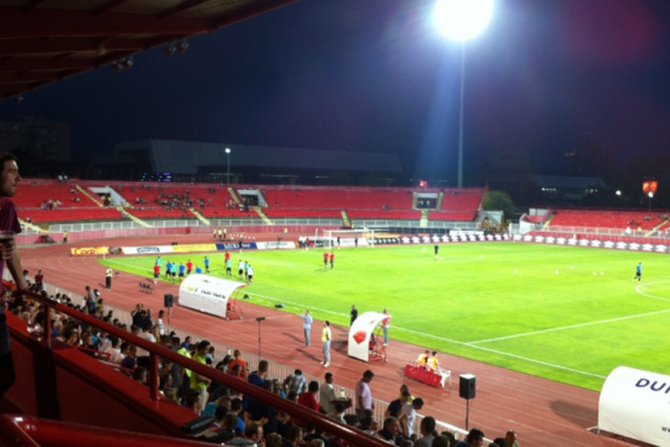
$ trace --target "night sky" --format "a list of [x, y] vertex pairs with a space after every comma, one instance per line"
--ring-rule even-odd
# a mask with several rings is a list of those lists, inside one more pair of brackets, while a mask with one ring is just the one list
[[[454, 178], [457, 142], [460, 47], [445, 40], [434, 30], [430, 17], [434, 2], [415, 0], [305, 0], [295, 4], [191, 40], [188, 52], [168, 58], [161, 49], [136, 56], [133, 69], [117, 74], [108, 67], [27, 94], [20, 104], [12, 100], [0, 103], [0, 119], [14, 119], [18, 114], [71, 123], [74, 154], [83, 159], [95, 157], [118, 142], [141, 138], [158, 138], [389, 153], [397, 153], [408, 173], [427, 178]], [[485, 33], [467, 44], [465, 111], [466, 185], [469, 172], [478, 170], [488, 158], [523, 152], [531, 157], [536, 173], [566, 174], [561, 155], [578, 148], [595, 147], [604, 164], [619, 174], [636, 165], [635, 175], [665, 175], [670, 137], [670, 2], [663, 0], [498, 0], [493, 21]]]

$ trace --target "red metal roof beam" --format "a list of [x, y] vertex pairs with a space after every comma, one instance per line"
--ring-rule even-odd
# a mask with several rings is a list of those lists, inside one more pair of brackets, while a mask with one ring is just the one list
[[15, 8], [0, 7], [0, 38], [65, 37], [108, 36], [166, 34], [185, 36], [201, 34], [212, 30], [212, 20], [175, 18], [161, 18], [147, 15], [108, 13], [93, 16], [89, 12], [36, 9], [28, 13]]
[[207, 2], [208, 0], [187, 0], [182, 3], [171, 8], [158, 15], [163, 18], [173, 16], [186, 11]]
[[109, 51], [125, 51], [136, 52], [145, 49], [145, 44], [142, 40], [134, 39], [111, 39], [89, 38], [53, 38], [47, 39], [29, 38], [27, 39], [0, 39], [0, 56], [5, 55], [21, 55], [72, 52], [95, 51], [103, 49]]

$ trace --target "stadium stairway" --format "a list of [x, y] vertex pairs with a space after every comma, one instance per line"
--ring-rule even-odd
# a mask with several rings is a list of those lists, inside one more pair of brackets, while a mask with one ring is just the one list
[[438, 195], [438, 198], [437, 209], [443, 209], [444, 205], [444, 192], [442, 191], [440, 191]]
[[242, 202], [241, 198], [235, 188], [231, 187], [228, 187], [228, 191], [233, 200], [238, 206], [242, 204]]
[[20, 223], [23, 227], [39, 234], [48, 234], [48, 231], [44, 229], [39, 226], [29, 222], [19, 219]]
[[645, 234], [646, 237], [650, 237], [654, 235], [659, 233], [663, 227], [667, 226], [667, 225], [670, 221], [670, 219], [665, 218], [664, 221], [659, 224]]
[[546, 221], [543, 226], [544, 231], [545, 230], [548, 229], [554, 219], [556, 215], [554, 212]]
[[351, 222], [346, 211], [342, 210], [341, 213], [343, 224], [344, 227], [347, 228], [351, 227]]
[[265, 214], [261, 208], [262, 207], [253, 207], [253, 209], [264, 222], [268, 225], [275, 225], [275, 223]]
[[92, 194], [86, 189], [77, 184], [75, 187], [77, 190], [93, 202], [100, 207], [104, 207], [104, 204], [96, 197]]
[[422, 210], [421, 212], [421, 216], [420, 220], [419, 225], [420, 228], [424, 228], [428, 227], [429, 219], [429, 211], [427, 210]]
[[209, 226], [211, 225], [210, 221], [206, 218], [199, 212], [194, 208], [190, 208], [189, 211], [201, 222], [207, 226]]
[[145, 221], [135, 216], [122, 207], [117, 207], [116, 209], [125, 217], [136, 223], [141, 226], [147, 228], [151, 228], [154, 227]]

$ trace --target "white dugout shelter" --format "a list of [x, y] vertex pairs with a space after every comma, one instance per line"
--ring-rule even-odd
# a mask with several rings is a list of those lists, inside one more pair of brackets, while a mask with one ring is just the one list
[[670, 376], [626, 367], [617, 367], [607, 378], [601, 391], [599, 404], [598, 421], [598, 429], [602, 430], [628, 438], [659, 446], [670, 446]]
[[[369, 355], [369, 343], [371, 336], [375, 330], [388, 316], [382, 313], [374, 312], [365, 312], [357, 317], [349, 330], [348, 341], [348, 356], [367, 362], [370, 360]], [[378, 343], [382, 343], [384, 340], [378, 340]]]
[[179, 305], [205, 313], [218, 316], [223, 318], [227, 318], [228, 310], [228, 302], [235, 291], [246, 286], [244, 283], [217, 278], [201, 274], [192, 274], [185, 278], [180, 286], [179, 297]]

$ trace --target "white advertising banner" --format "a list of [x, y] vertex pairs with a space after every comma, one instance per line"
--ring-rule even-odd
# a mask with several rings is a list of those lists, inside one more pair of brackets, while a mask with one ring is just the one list
[[121, 247], [123, 254], [128, 255], [156, 255], [170, 253], [174, 252], [173, 245], [161, 246], [157, 245], [155, 246], [141, 246], [125, 247]]
[[[348, 356], [356, 358], [368, 362], [369, 360], [369, 343], [371, 335], [375, 330], [388, 315], [376, 312], [365, 312], [357, 317], [349, 330], [348, 341]], [[384, 340], [378, 340], [380, 344]]]
[[200, 274], [191, 274], [180, 285], [179, 297], [178, 301], [179, 305], [209, 314], [218, 316], [223, 318], [227, 318], [228, 302], [234, 291], [247, 285], [243, 283], [222, 279]]
[[626, 367], [618, 367], [607, 377], [600, 394], [598, 417], [598, 428], [605, 431], [632, 439], [659, 446], [670, 446], [670, 376]]

